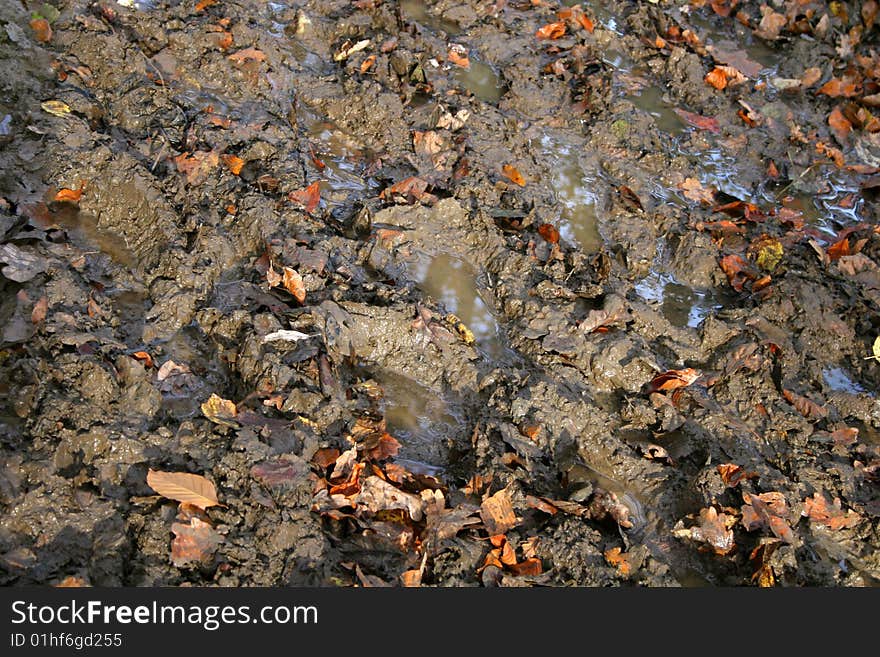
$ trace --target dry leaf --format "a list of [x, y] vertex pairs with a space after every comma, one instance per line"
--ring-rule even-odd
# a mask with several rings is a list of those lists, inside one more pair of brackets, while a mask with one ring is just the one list
[[164, 497], [181, 502], [189, 503], [203, 510], [219, 504], [215, 488], [213, 484], [203, 476], [188, 473], [155, 471], [150, 468], [145, 481], [155, 492]]
[[197, 517], [192, 517], [186, 522], [176, 522], [172, 524], [171, 530], [175, 536], [172, 542], [171, 551], [171, 560], [175, 566], [180, 567], [191, 564], [204, 564], [210, 562], [218, 547], [222, 542], [222, 538], [213, 528], [210, 524]]
[[305, 188], [288, 193], [289, 200], [297, 203], [304, 207], [305, 211], [309, 214], [312, 214], [320, 202], [320, 184], [317, 180]]
[[828, 118], [828, 123], [835, 137], [840, 144], [845, 144], [848, 136], [852, 128], [852, 123], [847, 119], [839, 108], [835, 107], [830, 114]]
[[730, 553], [736, 548], [731, 528], [737, 519], [733, 516], [723, 513], [719, 514], [714, 507], [700, 509], [698, 525], [686, 529], [677, 525], [673, 531], [674, 535], [680, 538], [686, 538], [700, 543], [704, 543], [711, 547], [717, 555], [725, 555]]
[[238, 51], [235, 53], [228, 55], [228, 59], [237, 64], [241, 64], [252, 61], [262, 62], [266, 60], [266, 54], [254, 47], [250, 47]]
[[61, 202], [67, 202], [75, 204], [78, 204], [84, 192], [86, 185], [86, 181], [81, 179], [78, 189], [62, 188], [54, 195], [54, 201]]
[[547, 223], [543, 223], [538, 228], [539, 235], [546, 241], [551, 244], [558, 244], [560, 238], [560, 234], [557, 228], [551, 224]]
[[802, 415], [806, 418], [816, 420], [825, 418], [828, 414], [828, 410], [824, 407], [803, 396], [799, 395], [788, 389], [783, 389], [783, 395], [796, 409]]
[[169, 359], [161, 365], [157, 373], [157, 378], [159, 381], [163, 381], [167, 378], [180, 374], [184, 374], [192, 372], [186, 364], [178, 364]]
[[681, 119], [690, 125], [702, 130], [705, 130], [714, 133], [720, 133], [720, 126], [717, 119], [711, 117], [707, 117], [675, 107], [674, 111]]
[[711, 205], [715, 200], [715, 192], [713, 189], [704, 187], [699, 180], [692, 178], [687, 178], [677, 186], [682, 190], [685, 197], [696, 202], [707, 205]]
[[457, 44], [451, 44], [447, 54], [448, 61], [461, 68], [468, 69], [470, 68], [470, 63], [466, 47]]
[[365, 74], [372, 68], [375, 63], [376, 59], [376, 55], [369, 55], [361, 64], [359, 69], [361, 74]]
[[519, 521], [514, 512], [509, 494], [506, 489], [502, 489], [483, 501], [480, 508], [480, 515], [487, 530], [490, 535], [504, 534], [509, 530], [516, 526]]
[[536, 35], [537, 39], [557, 39], [565, 35], [566, 31], [566, 24], [561, 21], [547, 24], [537, 30]]
[[42, 43], [47, 43], [51, 41], [53, 32], [47, 19], [43, 18], [35, 18], [30, 20], [29, 24], [34, 33], [37, 40]]
[[629, 577], [632, 572], [632, 564], [631, 564], [627, 553], [622, 552], [620, 546], [606, 550], [604, 556], [608, 564], [616, 568], [620, 574], [625, 577]]
[[75, 576], [67, 576], [57, 584], [54, 586], [58, 588], [71, 588], [90, 587], [90, 584], [86, 580], [81, 577]]
[[217, 424], [236, 428], [239, 426], [233, 421], [237, 414], [236, 405], [232, 401], [223, 399], [213, 392], [209, 399], [201, 405], [202, 413], [211, 421]]
[[71, 111], [70, 107], [64, 102], [52, 99], [41, 103], [41, 108], [45, 111], [57, 117], [66, 117]]
[[756, 495], [749, 493], [743, 493], [745, 504], [741, 507], [743, 525], [747, 531], [753, 531], [764, 527], [769, 528], [776, 537], [789, 544], [795, 544], [795, 536], [789, 524], [790, 514], [785, 498], [781, 493], [773, 491]]
[[188, 184], [196, 186], [203, 183], [207, 178], [211, 170], [219, 164], [220, 159], [218, 153], [214, 151], [198, 151], [190, 155], [187, 151], [174, 158], [177, 169], [186, 176]]
[[306, 297], [306, 291], [302, 277], [296, 270], [284, 266], [282, 275], [283, 284], [286, 290], [291, 293], [298, 302], [303, 303]]
[[834, 532], [841, 529], [854, 527], [861, 522], [862, 518], [858, 514], [851, 510], [844, 512], [841, 506], [841, 500], [837, 497], [830, 505], [822, 493], [815, 492], [812, 498], [805, 499], [802, 515], [808, 517], [813, 521], [827, 527]]
[[363, 481], [359, 492], [354, 500], [360, 510], [361, 507], [372, 513], [378, 513], [385, 510], [398, 509], [406, 511], [412, 520], [418, 522], [423, 518], [423, 502], [420, 497], [400, 490], [377, 476], [369, 476]]
[[692, 368], [686, 368], [679, 370], [670, 370], [656, 375], [651, 381], [648, 387], [648, 392], [669, 391], [684, 387], [688, 387], [701, 376], [702, 373]]
[[235, 175], [239, 175], [245, 163], [245, 161], [237, 156], [229, 154], [220, 155], [227, 168]]
[[844, 79], [832, 78], [816, 91], [817, 94], [823, 94], [834, 98], [841, 97], [850, 98], [860, 95], [862, 91], [861, 85], [854, 80], [849, 78]]
[[716, 468], [720, 475], [725, 485], [732, 487], [736, 486], [743, 480], [758, 477], [757, 473], [751, 472], [746, 472], [741, 466], [731, 463], [717, 465]]
[[517, 168], [510, 164], [506, 164], [502, 166], [502, 172], [504, 176], [519, 186], [525, 186], [526, 182], [524, 178]]
[[38, 324], [44, 321], [48, 308], [48, 298], [44, 296], [37, 301], [32, 310], [31, 317], [32, 324]]

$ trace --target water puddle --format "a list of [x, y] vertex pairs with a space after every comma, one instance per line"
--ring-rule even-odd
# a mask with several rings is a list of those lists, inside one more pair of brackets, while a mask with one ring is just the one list
[[477, 346], [495, 360], [505, 353], [501, 340], [500, 327], [489, 310], [489, 305], [482, 298], [476, 282], [476, 273], [464, 261], [446, 254], [432, 256], [421, 254], [407, 264], [409, 275], [418, 283], [420, 288], [444, 307], [447, 312], [454, 313], [474, 334]]
[[675, 137], [685, 135], [686, 127], [682, 120], [675, 112], [672, 104], [663, 99], [661, 90], [657, 86], [647, 85], [624, 96], [639, 109], [653, 117], [656, 125], [659, 130]]
[[322, 196], [330, 206], [343, 204], [351, 196], [371, 196], [379, 193], [380, 186], [375, 180], [361, 175], [365, 166], [366, 150], [355, 140], [329, 122], [315, 119], [308, 124], [307, 133], [315, 158], [325, 165], [321, 172], [322, 180], [321, 188]]
[[488, 103], [497, 103], [506, 91], [499, 76], [492, 67], [473, 58], [469, 58], [470, 67], [466, 69], [456, 67], [455, 78], [458, 84], [479, 99]]
[[200, 404], [209, 396], [209, 391], [222, 389], [224, 383], [229, 381], [229, 373], [226, 366], [217, 356], [210, 341], [206, 340], [194, 326], [188, 326], [183, 328], [168, 340], [156, 346], [153, 351], [154, 360], [158, 367], [170, 360], [183, 368], [164, 379], [159, 385], [159, 389], [162, 394], [162, 410], [175, 419], [181, 420], [201, 416]]
[[444, 472], [444, 468], [439, 465], [448, 462], [447, 449], [452, 442], [462, 437], [462, 433], [467, 425], [464, 413], [418, 382], [402, 376], [384, 372], [377, 378], [384, 392], [383, 407], [388, 430], [401, 444], [399, 455], [395, 460], [412, 472], [437, 476]]
[[114, 234], [99, 228], [97, 218], [84, 212], [80, 212], [76, 207], [66, 204], [62, 204], [51, 211], [51, 219], [66, 232], [72, 243], [83, 249], [87, 253], [95, 253], [89, 249], [97, 248], [100, 252], [106, 254], [115, 262], [131, 270], [135, 269], [137, 265], [137, 259], [133, 252], [129, 250], [118, 234]]
[[563, 207], [558, 226], [561, 235], [566, 241], [576, 244], [586, 253], [596, 253], [602, 248], [603, 241], [599, 232], [596, 208], [599, 199], [596, 193], [598, 178], [593, 167], [582, 164], [580, 154], [581, 149], [545, 134], [541, 138], [540, 143], [544, 156], [550, 164], [553, 187], [556, 191], [558, 202]]
[[444, 33], [448, 36], [453, 36], [461, 32], [461, 28], [455, 22], [432, 15], [428, 10], [428, 3], [423, 0], [401, 0], [399, 4], [402, 14], [408, 19], [418, 23], [427, 28], [435, 32], [440, 32]]
[[847, 371], [839, 367], [830, 367], [823, 369], [823, 378], [827, 387], [834, 391], [855, 394], [866, 392], [866, 389], [860, 384], [852, 379]]
[[682, 327], [698, 328], [709, 315], [723, 308], [723, 304], [719, 303], [713, 291], [698, 291], [678, 282], [672, 274], [655, 270], [634, 286], [636, 293], [648, 303], [659, 304], [661, 313], [673, 326]]

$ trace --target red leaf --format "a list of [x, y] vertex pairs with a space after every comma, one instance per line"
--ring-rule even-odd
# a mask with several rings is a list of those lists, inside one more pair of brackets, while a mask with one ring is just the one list
[[288, 193], [288, 199], [303, 206], [307, 214], [312, 214], [320, 202], [320, 183], [317, 181], [305, 188]]
[[690, 386], [701, 376], [700, 372], [692, 368], [686, 368], [679, 370], [669, 370], [655, 376], [651, 381], [648, 388], [649, 393], [661, 391], [669, 391]]
[[713, 133], [720, 133], [720, 126], [716, 118], [707, 117], [678, 108], [675, 109], [676, 114], [684, 121], [690, 125], [702, 130], [706, 130]]
[[545, 223], [538, 226], [538, 232], [540, 236], [550, 244], [557, 244], [560, 239], [560, 232], [551, 224]]

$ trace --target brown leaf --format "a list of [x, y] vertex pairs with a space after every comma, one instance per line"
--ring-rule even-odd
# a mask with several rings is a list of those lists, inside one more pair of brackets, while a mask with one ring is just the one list
[[33, 307], [31, 315], [31, 320], [33, 324], [38, 324], [44, 322], [48, 308], [48, 299], [46, 296], [42, 296]]
[[673, 531], [674, 535], [709, 545], [717, 555], [725, 555], [731, 553], [735, 548], [733, 533], [730, 527], [735, 520], [733, 516], [723, 513], [719, 514], [714, 507], [700, 509], [698, 524], [688, 529], [677, 529]]
[[448, 61], [461, 68], [468, 69], [470, 68], [470, 63], [467, 51], [467, 49], [462, 46], [457, 44], [452, 44], [449, 48], [447, 55]]
[[423, 202], [428, 205], [432, 205], [438, 200], [436, 196], [427, 192], [428, 182], [418, 177], [413, 176], [398, 182], [382, 191], [379, 198], [399, 203], [412, 204], [418, 202]]
[[292, 486], [306, 478], [309, 470], [306, 462], [298, 457], [292, 455], [285, 457], [263, 462], [253, 466], [250, 471], [251, 476], [267, 487], [286, 486]]
[[60, 588], [72, 588], [89, 587], [90, 585], [86, 580], [81, 577], [75, 576], [67, 576], [57, 584], [56, 583], [55, 587]]
[[517, 168], [510, 164], [506, 164], [502, 166], [502, 172], [504, 176], [516, 184], [522, 187], [525, 186], [526, 182], [524, 178]]
[[679, 108], [675, 108], [675, 113], [684, 121], [690, 125], [702, 130], [705, 130], [716, 134], [720, 133], [720, 126], [717, 119], [711, 117], [707, 117]]
[[142, 362], [147, 369], [152, 368], [154, 364], [152, 358], [148, 352], [144, 351], [138, 351], [131, 354], [132, 357]]
[[509, 494], [506, 489], [502, 489], [486, 499], [482, 502], [480, 510], [480, 515], [487, 530], [490, 535], [503, 534], [517, 525], [519, 521], [514, 512]]
[[329, 466], [334, 464], [340, 455], [340, 451], [335, 448], [322, 448], [317, 450], [312, 459], [312, 463], [322, 468], [328, 468]]
[[219, 164], [220, 159], [218, 153], [214, 151], [198, 151], [190, 155], [187, 151], [174, 158], [177, 169], [186, 176], [187, 183], [194, 186], [201, 184], [205, 181], [213, 168]]
[[859, 429], [854, 427], [843, 427], [830, 433], [831, 438], [835, 445], [842, 446], [848, 446], [857, 442], [859, 433]]
[[824, 495], [817, 492], [812, 497], [805, 499], [802, 515], [809, 517], [812, 521], [825, 526], [835, 532], [841, 529], [854, 527], [862, 521], [861, 516], [851, 510], [844, 512], [841, 506], [841, 500], [837, 497], [830, 505]]
[[865, 271], [873, 271], [878, 269], [877, 264], [867, 256], [861, 253], [841, 256], [838, 260], [837, 265], [838, 269], [844, 274], [848, 276], [855, 276]]
[[218, 547], [222, 542], [222, 537], [206, 522], [197, 517], [190, 517], [187, 522], [176, 522], [172, 524], [171, 529], [175, 536], [171, 546], [171, 560], [175, 566], [180, 567], [191, 564], [207, 563], [211, 561]]
[[306, 296], [306, 291], [302, 277], [297, 271], [288, 267], [284, 267], [282, 278], [284, 288], [293, 295], [296, 300], [300, 303], [304, 303]]
[[724, 90], [727, 86], [727, 78], [723, 71], [718, 67], [716, 67], [705, 76], [704, 81], [713, 87], [719, 90]]
[[696, 178], [687, 178], [677, 186], [682, 190], [685, 197], [696, 202], [707, 205], [711, 205], [714, 201], [715, 190], [704, 187]]
[[237, 64], [241, 64], [252, 61], [262, 62], [266, 60], [266, 54], [254, 47], [250, 47], [238, 51], [235, 53], [228, 55], [228, 59]]
[[551, 244], [557, 244], [560, 239], [560, 234], [557, 228], [551, 224], [547, 223], [543, 223], [538, 228], [539, 235], [546, 241]]
[[777, 13], [765, 5], [762, 9], [763, 15], [758, 28], [755, 31], [755, 35], [767, 40], [775, 40], [779, 38], [780, 31], [787, 25], [787, 18], [782, 14]]
[[217, 424], [237, 428], [237, 426], [232, 420], [237, 416], [237, 409], [234, 402], [219, 397], [216, 393], [212, 393], [209, 399], [201, 405], [201, 411], [208, 419]]
[[784, 497], [780, 492], [768, 492], [757, 495], [746, 493], [742, 494], [745, 502], [742, 508], [742, 523], [748, 532], [765, 527], [771, 530], [776, 537], [789, 544], [795, 544], [795, 536], [789, 524], [790, 512]]
[[53, 33], [50, 25], [47, 19], [43, 18], [35, 18], [29, 21], [29, 25], [34, 32], [36, 40], [42, 43], [48, 43], [52, 38]]
[[716, 467], [725, 485], [732, 487], [736, 486], [743, 480], [758, 477], [757, 473], [744, 471], [744, 467], [731, 463], [717, 465]]
[[418, 522], [423, 518], [423, 502], [420, 497], [400, 490], [377, 476], [373, 475], [368, 477], [362, 482], [360, 491], [355, 499], [358, 509], [362, 507], [373, 514], [386, 510], [399, 509], [406, 511], [412, 520]]
[[722, 270], [726, 275], [730, 284], [736, 291], [741, 292], [745, 283], [750, 280], [755, 280], [757, 276], [741, 256], [735, 254], [731, 254], [720, 259], [719, 263]]
[[172, 376], [189, 373], [191, 372], [189, 366], [182, 364], [178, 364], [172, 360], [170, 358], [161, 365], [157, 373], [157, 381], [163, 381]]
[[558, 22], [553, 22], [545, 25], [536, 31], [536, 37], [539, 39], [551, 39], [549, 40], [557, 39], [565, 35], [566, 31], [566, 26], [565, 22], [560, 21]]
[[632, 564], [631, 564], [627, 553], [624, 553], [620, 547], [617, 547], [606, 550], [604, 556], [607, 563], [617, 569], [620, 574], [625, 577], [629, 577], [632, 572]]
[[189, 503], [201, 509], [205, 509], [219, 504], [214, 484], [202, 476], [188, 473], [155, 471], [150, 468], [145, 481], [155, 492], [164, 497], [181, 502]]
[[377, 56], [374, 54], [367, 57], [361, 64], [359, 69], [361, 74], [365, 74], [372, 68], [375, 63]]
[[809, 419], [818, 420], [827, 417], [828, 411], [825, 407], [818, 404], [803, 396], [799, 395], [788, 389], [783, 389], [783, 395], [796, 409], [800, 414]]
[[223, 154], [221, 157], [224, 163], [233, 175], [239, 175], [245, 163], [245, 161], [237, 156], [230, 154]]
[[842, 97], [848, 98], [860, 95], [862, 90], [861, 85], [851, 78], [840, 79], [838, 78], [832, 78], [816, 91], [817, 94], [823, 94], [833, 98]]
[[825, 252], [831, 261], [835, 261], [844, 256], [851, 255], [848, 237], [844, 237], [828, 247]]
[[293, 202], [300, 204], [308, 214], [312, 214], [320, 202], [320, 183], [317, 180], [305, 188], [288, 193], [288, 199]]
[[838, 107], [834, 107], [828, 118], [828, 123], [835, 137], [840, 144], [845, 144], [848, 136], [852, 128], [852, 124], [844, 115]]
[[812, 67], [805, 70], [801, 77], [801, 81], [804, 88], [808, 88], [817, 83], [822, 76], [822, 70], [817, 67]]
[[689, 386], [701, 376], [701, 372], [692, 368], [685, 368], [680, 370], [669, 370], [654, 376], [648, 387], [648, 393], [663, 391], [669, 391]]
[[522, 562], [510, 564], [507, 569], [516, 576], [539, 576], [542, 572], [542, 563], [540, 559], [534, 557], [526, 559]]

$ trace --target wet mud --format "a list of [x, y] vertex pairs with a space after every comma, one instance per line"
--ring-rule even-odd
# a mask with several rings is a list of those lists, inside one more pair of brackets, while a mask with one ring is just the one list
[[[789, 27], [772, 33], [773, 19], [749, 4], [725, 16], [704, 2], [557, 3], [393, 0], [240, 2], [50, 0], [0, 6], [0, 286], [0, 580], [4, 585], [219, 586], [872, 586], [879, 581], [880, 364], [871, 349], [880, 331], [880, 250], [876, 198], [880, 156], [872, 123], [838, 136], [827, 118], [840, 101], [815, 89], [855, 66], [865, 68], [863, 110], [875, 88], [877, 34], [869, 3], [783, 3]], [[148, 470], [200, 474], [215, 484], [220, 504], [197, 513], [157, 494], [146, 482]], [[718, 64], [737, 68], [746, 81], [719, 91], [704, 80]], [[189, 522], [205, 524], [210, 538], [184, 551], [179, 539]], [[235, 403], [235, 414], [218, 418], [204, 406], [213, 394]], [[557, 38], [538, 38], [551, 22], [564, 26]], [[820, 70], [812, 87], [803, 83], [808, 67]], [[278, 282], [293, 271], [302, 288]]]

